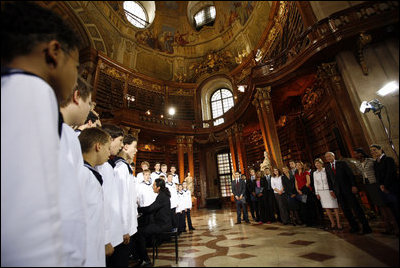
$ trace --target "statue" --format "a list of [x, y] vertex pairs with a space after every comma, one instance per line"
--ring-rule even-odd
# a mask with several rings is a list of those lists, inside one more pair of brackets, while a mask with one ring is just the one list
[[264, 160], [262, 164], [260, 164], [260, 170], [263, 171], [266, 167], [271, 168], [271, 164], [269, 159], [267, 151], [264, 151]]
[[194, 196], [193, 178], [193, 176], [192, 178], [189, 171], [188, 174], [186, 178], [185, 179], [186, 183], [187, 181], [187, 186], [190, 191], [191, 191], [191, 195]]

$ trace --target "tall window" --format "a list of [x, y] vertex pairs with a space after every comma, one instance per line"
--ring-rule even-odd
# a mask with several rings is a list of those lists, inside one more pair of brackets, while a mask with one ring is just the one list
[[222, 154], [217, 154], [218, 174], [219, 178], [222, 197], [227, 197], [231, 196], [232, 191], [231, 188], [232, 168], [231, 157], [230, 153], [220, 153]]
[[143, 7], [138, 3], [135, 1], [126, 1], [123, 3], [124, 11], [125, 9], [125, 14], [129, 22], [136, 27], [140, 28], [144, 28], [149, 24], [148, 19], [147, 13]]
[[[211, 97], [211, 102], [212, 118], [214, 118], [218, 117], [222, 115], [234, 106], [233, 96], [230, 90], [226, 89], [217, 89], [219, 90], [215, 91]], [[224, 122], [224, 118], [220, 118], [220, 119], [214, 121], [215, 126], [220, 124]]]
[[196, 30], [200, 30], [204, 25], [213, 25], [214, 21], [215, 21], [216, 13], [215, 6], [210, 6], [206, 7], [195, 14], [194, 18]]

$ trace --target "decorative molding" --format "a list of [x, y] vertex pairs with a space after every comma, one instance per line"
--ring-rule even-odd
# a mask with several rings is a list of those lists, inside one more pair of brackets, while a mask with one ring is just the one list
[[359, 36], [357, 41], [357, 45], [355, 54], [357, 61], [360, 65], [363, 73], [364, 75], [368, 75], [368, 68], [366, 63], [364, 59], [364, 50], [367, 46], [368, 44], [372, 42], [372, 36], [369, 34], [364, 33], [366, 32], [361, 32]]

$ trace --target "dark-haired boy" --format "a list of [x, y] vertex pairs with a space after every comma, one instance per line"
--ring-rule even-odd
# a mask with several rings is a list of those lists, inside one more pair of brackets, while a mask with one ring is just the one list
[[104, 198], [102, 186], [103, 182], [102, 176], [94, 168], [95, 166], [100, 165], [107, 161], [110, 155], [110, 150], [111, 138], [109, 134], [98, 128], [89, 128], [81, 132], [79, 139], [81, 145], [84, 162], [84, 165], [87, 169], [85, 179], [85, 190], [87, 218], [87, 243], [86, 255], [87, 257], [85, 265], [89, 267], [98, 266], [105, 267], [105, 247], [104, 212]]
[[90, 110], [91, 106], [91, 90], [78, 79], [78, 85], [68, 99], [60, 104], [60, 109], [64, 122], [62, 125], [62, 131], [60, 144], [59, 167], [59, 175], [60, 181], [59, 186], [60, 192], [59, 197], [59, 201], [61, 212], [63, 243], [63, 249], [67, 266], [80, 266], [84, 265], [86, 258], [86, 236], [87, 220], [84, 193], [84, 170], [82, 153], [80, 143], [72, 127], [78, 125], [82, 124]]
[[161, 165], [159, 162], [156, 162], [154, 166], [155, 171], [151, 173], [151, 182], [152, 184], [155, 180], [156, 179], [160, 177], [161, 174], [162, 176], [162, 172], [160, 171]]
[[[109, 267], [122, 267], [128, 265], [128, 251], [127, 247], [123, 242], [123, 231], [121, 209], [119, 194], [119, 185], [115, 178], [114, 167], [114, 163], [111, 159], [101, 165], [96, 166], [95, 169], [102, 175], [103, 181], [104, 205], [105, 234], [106, 256], [106, 265]], [[122, 129], [115, 125], [108, 124], [102, 126], [102, 129], [111, 136], [110, 152], [111, 156], [116, 156], [122, 148], [124, 134]]]
[[87, 117], [83, 124], [77, 126], [77, 127], [75, 130], [75, 132], [79, 135], [81, 131], [87, 128], [98, 127], [102, 126], [101, 125], [99, 117], [91, 110], [87, 116]]
[[173, 176], [173, 183], [176, 185], [180, 184], [179, 177], [179, 175], [174, 172], [176, 172], [176, 168], [175, 165], [172, 165], [170, 169], [171, 172]]
[[[59, 116], [58, 103], [67, 98], [72, 92], [77, 80], [79, 61], [79, 42], [74, 32], [54, 13], [33, 3], [15, 1], [2, 3], [1, 18], [1, 66], [1, 208], [1, 243], [1, 266], [64, 266], [62, 246], [63, 246], [60, 215], [60, 209], [58, 203], [59, 193], [58, 162], [61, 128], [61, 120]], [[22, 167], [20, 162], [15, 160], [21, 157], [22, 152], [29, 152], [30, 158]]]
[[120, 185], [119, 190], [120, 188], [120, 200], [122, 215], [122, 219], [124, 239], [124, 244], [129, 244], [130, 240], [130, 237], [134, 235], [137, 231], [137, 225], [138, 227], [137, 218], [137, 187], [133, 173], [129, 163], [134, 157], [137, 151], [137, 139], [129, 134], [124, 136], [123, 142], [123, 146], [117, 157], [116, 156], [113, 160], [115, 166], [114, 168], [116, 179]]

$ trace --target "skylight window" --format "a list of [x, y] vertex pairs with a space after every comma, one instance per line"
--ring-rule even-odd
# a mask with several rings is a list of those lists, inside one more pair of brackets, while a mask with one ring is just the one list
[[123, 5], [125, 12], [126, 17], [131, 24], [138, 28], [146, 28], [149, 23], [147, 14], [145, 10], [138, 2], [134, 1], [124, 1]]
[[206, 7], [195, 14], [194, 18], [196, 30], [200, 30], [204, 25], [207, 25], [212, 26], [215, 20], [216, 14], [215, 6], [210, 6]]

